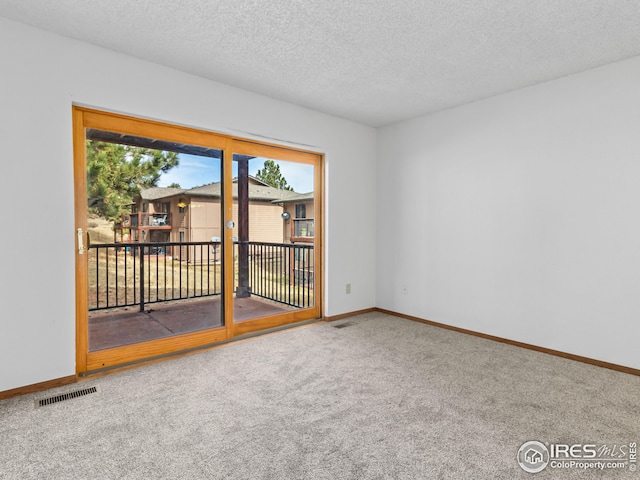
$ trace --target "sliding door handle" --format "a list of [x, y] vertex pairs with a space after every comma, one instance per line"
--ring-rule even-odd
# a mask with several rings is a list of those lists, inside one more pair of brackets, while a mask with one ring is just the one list
[[85, 253], [84, 232], [82, 228], [78, 228], [77, 231], [77, 244], [78, 254], [82, 255], [83, 254]]

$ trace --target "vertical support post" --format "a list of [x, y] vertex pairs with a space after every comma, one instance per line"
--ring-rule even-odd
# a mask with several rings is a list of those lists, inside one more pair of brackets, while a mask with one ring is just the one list
[[248, 247], [249, 237], [249, 189], [248, 158], [241, 156], [238, 159], [238, 258], [238, 286], [236, 292], [236, 297], [241, 298], [245, 298], [251, 296], [251, 291], [249, 279], [249, 251]]
[[145, 280], [144, 257], [144, 246], [139, 246], [138, 250], [140, 262], [139, 272], [140, 276], [139, 282], [140, 296], [140, 312], [144, 312], [145, 306]]

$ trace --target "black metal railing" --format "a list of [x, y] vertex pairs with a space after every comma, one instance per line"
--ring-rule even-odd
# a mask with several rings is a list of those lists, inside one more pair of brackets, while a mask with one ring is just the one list
[[[220, 242], [183, 242], [96, 244], [89, 247], [89, 311], [136, 306], [143, 312], [148, 304], [221, 295], [223, 281], [222, 250]], [[314, 283], [313, 246], [255, 242], [248, 242], [249, 286], [251, 294], [283, 304], [299, 308], [306, 308], [314, 305], [313, 287]], [[237, 274], [238, 268], [237, 242], [234, 242], [234, 291], [238, 284]]]
[[313, 288], [314, 284], [314, 264], [313, 245], [306, 244], [302, 245], [256, 242], [248, 242], [249, 258], [249, 274], [251, 294], [291, 306], [305, 308], [313, 306], [314, 302]]

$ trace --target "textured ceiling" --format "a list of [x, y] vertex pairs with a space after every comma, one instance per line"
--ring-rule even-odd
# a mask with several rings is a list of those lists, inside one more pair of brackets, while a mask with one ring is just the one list
[[0, 15], [12, 19], [207, 78], [368, 125], [381, 126], [585, 70], [640, 54], [640, 1], [629, 0], [251, 0], [0, 0]]

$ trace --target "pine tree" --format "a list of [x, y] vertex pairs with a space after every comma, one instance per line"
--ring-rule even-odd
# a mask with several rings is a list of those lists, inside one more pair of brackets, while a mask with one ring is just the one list
[[178, 154], [174, 152], [168, 152], [138, 147], [97, 141], [87, 140], [87, 195], [89, 211], [111, 221], [118, 221], [123, 213], [127, 212], [135, 196], [139, 194], [142, 189], [156, 186], [161, 175], [179, 164]]
[[287, 181], [282, 174], [280, 170], [280, 166], [272, 160], [268, 159], [264, 163], [264, 168], [257, 171], [256, 178], [270, 186], [283, 190], [293, 191], [292, 187], [288, 185]]

